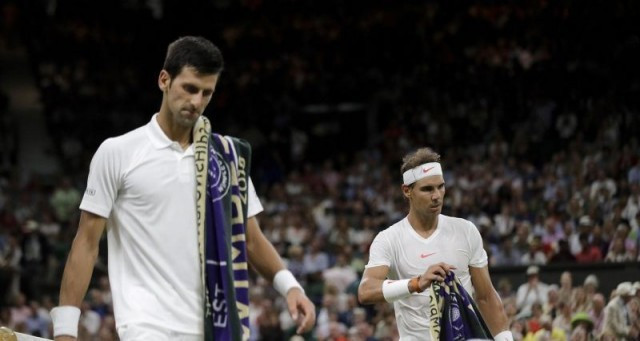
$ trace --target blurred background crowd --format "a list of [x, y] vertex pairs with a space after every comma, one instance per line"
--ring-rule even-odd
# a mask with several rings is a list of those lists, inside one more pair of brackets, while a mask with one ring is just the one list
[[[100, 142], [146, 123], [159, 105], [160, 93], [155, 86], [167, 44], [182, 34], [201, 34], [218, 44], [226, 58], [226, 68], [207, 112], [218, 132], [248, 139], [253, 147], [252, 177], [265, 210], [258, 217], [262, 227], [318, 308], [317, 328], [303, 338], [323, 340], [392, 340], [397, 338], [392, 305], [361, 306], [356, 299], [357, 283], [366, 263], [369, 246], [376, 233], [406, 216], [408, 206], [400, 192], [400, 161], [405, 153], [426, 145], [442, 154], [447, 192], [443, 213], [471, 220], [482, 233], [495, 285], [504, 301], [516, 340], [638, 340], [640, 324], [640, 278], [609, 277], [606, 268], [625, 266], [629, 277], [640, 274], [640, 74], [639, 3], [635, 1], [400, 1], [216, 0], [148, 1], [3, 0], [0, 26], [0, 146], [0, 324], [33, 335], [51, 336], [48, 311], [56, 304], [61, 272], [76, 229], [89, 163]], [[44, 130], [32, 138], [47, 141], [44, 152], [57, 163], [52, 172], [37, 171], [46, 167], [25, 157], [30, 140], [21, 139], [20, 119], [13, 108], [20, 99], [11, 95], [11, 65], [1, 59], [18, 54], [29, 69]], [[103, 244], [89, 292], [82, 307], [81, 340], [116, 340], [106, 265], [106, 248]], [[282, 301], [266, 281], [255, 277], [251, 291], [251, 322], [254, 340], [285, 340], [293, 336], [294, 326]], [[500, 269], [513, 269], [519, 276], [499, 276]], [[592, 274], [575, 281], [575, 269]], [[566, 269], [544, 277], [545, 269]]]

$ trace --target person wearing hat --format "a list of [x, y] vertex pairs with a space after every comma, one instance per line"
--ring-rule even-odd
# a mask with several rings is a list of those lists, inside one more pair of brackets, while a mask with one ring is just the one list
[[580, 253], [583, 247], [581, 243], [579, 238], [581, 234], [585, 234], [590, 235], [591, 231], [594, 224], [591, 218], [587, 215], [583, 215], [578, 222], [577, 230], [569, 237], [569, 240], [571, 251], [575, 256]]
[[576, 338], [578, 340], [589, 340], [593, 339], [593, 330], [594, 324], [589, 314], [581, 311], [576, 313], [572, 316], [571, 323], [571, 331], [572, 331], [571, 335], [573, 340], [577, 330], [582, 329], [584, 332], [584, 337]]
[[605, 315], [603, 325], [603, 334], [613, 335], [617, 340], [631, 340], [638, 336], [638, 331], [632, 328], [629, 317], [629, 313], [627, 308], [627, 304], [635, 294], [635, 289], [631, 282], [622, 282], [617, 287], [615, 291], [615, 297], [610, 300], [605, 309]]
[[516, 304], [519, 310], [526, 309], [530, 309], [533, 303], [538, 302], [543, 305], [547, 303], [549, 287], [547, 284], [539, 281], [539, 267], [535, 265], [531, 265], [526, 269], [527, 282], [520, 285], [517, 291], [516, 298]]

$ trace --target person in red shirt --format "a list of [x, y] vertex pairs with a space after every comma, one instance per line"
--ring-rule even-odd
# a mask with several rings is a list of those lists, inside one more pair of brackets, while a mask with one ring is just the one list
[[579, 236], [579, 240], [582, 247], [581, 251], [577, 254], [575, 256], [578, 263], [588, 263], [599, 262], [603, 260], [602, 254], [599, 247], [590, 243], [589, 240], [589, 234], [584, 233]]

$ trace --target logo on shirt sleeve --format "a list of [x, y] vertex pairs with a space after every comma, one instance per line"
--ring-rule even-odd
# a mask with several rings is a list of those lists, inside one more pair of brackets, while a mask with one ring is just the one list
[[90, 196], [94, 196], [96, 192], [96, 190], [92, 188], [86, 188], [85, 193]]

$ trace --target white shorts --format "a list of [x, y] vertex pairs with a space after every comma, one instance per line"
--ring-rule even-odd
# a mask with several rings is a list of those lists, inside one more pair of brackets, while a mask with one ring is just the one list
[[201, 334], [189, 334], [172, 331], [168, 329], [148, 324], [131, 324], [118, 327], [117, 330], [119, 337], [121, 341], [147, 341], [151, 340], [158, 341], [202, 341], [205, 337]]

